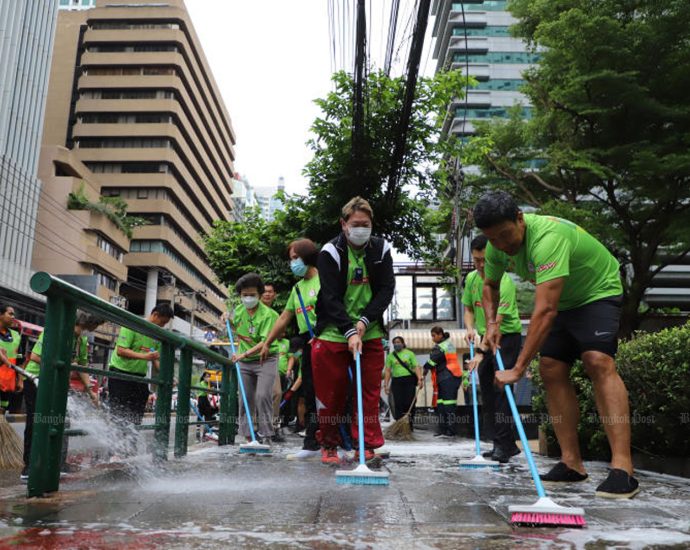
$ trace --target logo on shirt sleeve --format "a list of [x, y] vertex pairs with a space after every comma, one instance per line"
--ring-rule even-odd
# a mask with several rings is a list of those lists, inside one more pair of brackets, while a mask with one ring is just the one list
[[548, 270], [554, 268], [557, 264], [556, 260], [548, 263], [540, 265], [537, 269], [537, 273], [541, 273]]

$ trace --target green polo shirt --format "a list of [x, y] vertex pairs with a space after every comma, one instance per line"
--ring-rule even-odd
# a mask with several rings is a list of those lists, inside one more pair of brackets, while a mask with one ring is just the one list
[[[351, 320], [355, 324], [359, 321], [366, 307], [374, 297], [369, 280], [369, 275], [365, 263], [365, 249], [355, 250], [348, 246], [348, 283], [344, 298], [344, 303], [346, 311]], [[326, 341], [347, 343], [347, 340], [340, 330], [333, 324], [328, 324], [318, 338]], [[384, 332], [378, 321], [371, 321], [362, 340], [366, 341], [384, 337]], [[362, 276], [356, 277], [358, 269]]]
[[[73, 357], [73, 361], [80, 365], [85, 366], [88, 364], [88, 339], [86, 335], [81, 335], [78, 340], [75, 340], [75, 348]], [[40, 364], [34, 361], [29, 361], [25, 370], [32, 375], [39, 376], [40, 372]], [[44, 332], [39, 335], [39, 337], [31, 351], [31, 353], [41, 357]], [[77, 346], [77, 342], [81, 343]]]
[[131, 374], [146, 375], [148, 368], [148, 361], [143, 359], [133, 359], [121, 357], [117, 354], [117, 348], [122, 347], [138, 353], [148, 353], [152, 351], [160, 351], [160, 343], [152, 338], [136, 332], [126, 327], [122, 327], [116, 342], [116, 347], [110, 358], [109, 368], [114, 368]]
[[304, 334], [309, 332], [299, 300], [297, 295], [296, 288], [299, 288], [312, 329], [316, 326], [316, 315], [315, 310], [317, 299], [320, 289], [320, 280], [317, 274], [309, 279], [303, 279], [297, 282], [293, 287], [285, 307], [286, 310], [293, 312], [296, 317], [299, 331], [299, 334]]
[[[502, 334], [520, 333], [522, 329], [517, 306], [516, 291], [516, 286], [508, 274], [504, 273], [501, 279], [498, 314], [503, 316], [501, 321], [500, 330]], [[483, 280], [476, 270], [469, 273], [466, 279], [462, 299], [464, 305], [473, 309], [476, 330], [482, 337], [486, 332], [486, 324], [485, 313], [482, 304]]]
[[[243, 354], [261, 342], [265, 341], [268, 335], [272, 329], [279, 316], [277, 312], [260, 302], [252, 316], [248, 311], [244, 305], [240, 305], [235, 308], [232, 322], [234, 331], [236, 335], [236, 345], [238, 345], [238, 354]], [[257, 353], [244, 359], [243, 362], [253, 362], [259, 360], [261, 354]], [[270, 347], [270, 353], [275, 354], [279, 352], [278, 342], [274, 341]], [[249, 337], [250, 341], [244, 339]]]
[[391, 369], [391, 377], [396, 378], [407, 376], [416, 376], [416, 370], [418, 363], [416, 356], [411, 350], [405, 348], [399, 352], [396, 352], [401, 361], [407, 366], [405, 368], [396, 358], [393, 351], [387, 355], [385, 367]]
[[564, 277], [565, 281], [558, 307], [559, 311], [573, 309], [601, 299], [621, 295], [623, 291], [618, 262], [602, 244], [583, 229], [570, 221], [554, 217], [531, 214], [524, 214], [526, 228], [524, 242], [515, 256], [510, 256], [488, 244], [485, 256], [485, 277], [494, 281], [500, 280], [505, 271], [513, 271], [521, 277], [537, 285], [554, 279]]

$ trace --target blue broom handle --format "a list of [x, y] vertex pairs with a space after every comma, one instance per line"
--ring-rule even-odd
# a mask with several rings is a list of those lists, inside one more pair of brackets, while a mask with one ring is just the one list
[[[481, 452], [480, 447], [480, 436], [479, 431], [478, 410], [477, 400], [476, 379], [476, 367], [472, 372], [472, 399], [473, 405], [474, 427], [475, 439], [476, 455], [479, 456]], [[470, 341], [470, 359], [473, 360], [474, 358], [474, 343]]]
[[314, 332], [309, 319], [305, 306], [301, 293], [296, 284], [295, 286], [296, 292], [304, 318], [306, 322], [310, 336], [310, 338], [314, 338]]
[[[505, 385], [505, 390], [516, 425], [523, 447], [534, 483], [539, 497], [542, 498], [546, 496], [545, 491], [537, 470], [536, 465], [529, 446], [527, 438], [512, 392], [510, 385]], [[499, 349], [496, 349], [496, 358], [498, 365], [500, 371], [505, 371], [505, 369]]]
[[357, 394], [358, 412], [359, 458], [360, 465], [365, 465], [364, 446], [364, 419], [363, 421], [364, 414], [362, 400], [362, 385], [361, 362], [361, 356], [360, 352], [356, 352], [355, 356], [356, 366], [356, 384]]
[[[240, 391], [242, 397], [252, 441], [256, 441], [250, 409], [248, 405], [246, 394], [240, 371], [239, 362], [235, 361], [235, 365]], [[236, 356], [236, 349], [232, 331], [230, 326], [229, 319], [226, 319], [226, 327], [230, 342], [232, 355]]]

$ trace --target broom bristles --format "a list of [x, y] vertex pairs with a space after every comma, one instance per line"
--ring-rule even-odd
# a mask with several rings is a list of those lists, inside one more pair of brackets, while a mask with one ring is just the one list
[[3, 412], [0, 416], [0, 469], [7, 470], [15, 470], [22, 469], [24, 465], [23, 460], [23, 449], [22, 440], [7, 421]]
[[412, 431], [409, 414], [405, 414], [401, 418], [397, 420], [386, 429], [384, 435], [386, 439], [401, 441], [414, 441], [414, 436], [412, 435]]

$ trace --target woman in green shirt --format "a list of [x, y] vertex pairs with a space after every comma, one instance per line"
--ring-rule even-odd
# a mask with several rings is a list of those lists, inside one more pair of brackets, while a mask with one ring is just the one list
[[[248, 273], [237, 281], [235, 288], [242, 302], [234, 311], [232, 322], [234, 334], [239, 342], [239, 347], [232, 359], [233, 363], [239, 361], [240, 370], [249, 408], [257, 413], [255, 421], [258, 426], [259, 438], [263, 444], [269, 444], [274, 433], [273, 422], [273, 388], [277, 371], [277, 362], [278, 346], [275, 342], [271, 345], [265, 358], [261, 358], [259, 353], [278, 318], [278, 313], [259, 301], [264, 291], [264, 283], [257, 273]], [[251, 441], [249, 428], [243, 400], [240, 400], [239, 417], [240, 434]]]
[[[422, 386], [423, 382], [422, 369], [418, 364], [416, 356], [411, 350], [407, 349], [403, 338], [398, 336], [392, 339], [393, 349], [388, 355], [385, 363], [384, 380], [384, 389], [387, 395], [393, 392], [394, 409], [393, 413], [395, 420], [401, 419], [411, 406], [416, 394], [416, 388]], [[410, 426], [413, 427], [414, 413], [414, 407], [410, 414]]]

